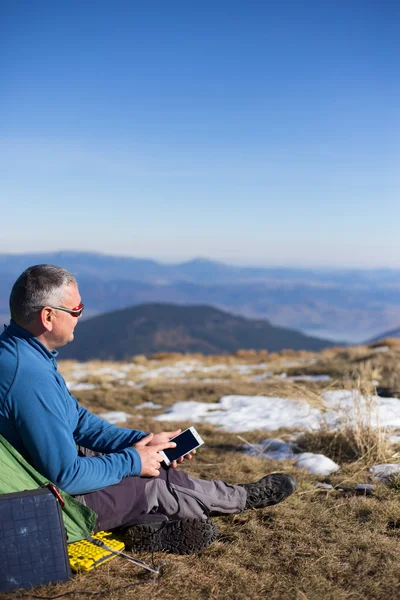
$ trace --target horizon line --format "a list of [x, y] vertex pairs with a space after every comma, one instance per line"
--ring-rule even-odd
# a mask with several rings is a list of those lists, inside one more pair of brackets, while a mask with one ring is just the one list
[[8, 252], [0, 251], [0, 256], [21, 257], [34, 254], [36, 255], [65, 254], [73, 255], [82, 254], [134, 260], [150, 261], [169, 266], [176, 266], [193, 262], [197, 262], [212, 263], [234, 268], [265, 269], [292, 269], [310, 271], [310, 270], [327, 271], [368, 271], [368, 272], [380, 270], [393, 271], [400, 271], [400, 266], [389, 266], [385, 265], [371, 266], [350, 265], [346, 266], [341, 265], [323, 264], [302, 265], [291, 263], [269, 263], [260, 264], [248, 262], [238, 264], [237, 262], [228, 262], [217, 258], [201, 256], [194, 256], [184, 259], [172, 259], [168, 260], [147, 256], [143, 256], [134, 254], [108, 253], [99, 250], [61, 249], [53, 250], [35, 250], [16, 252]]

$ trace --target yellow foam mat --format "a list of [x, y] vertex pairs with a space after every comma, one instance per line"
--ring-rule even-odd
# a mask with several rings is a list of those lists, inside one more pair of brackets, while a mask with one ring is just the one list
[[[124, 543], [119, 539], [115, 537], [112, 533], [103, 531], [92, 535], [92, 539], [98, 541], [99, 545], [88, 540], [83, 540], [68, 544], [68, 555], [70, 564], [73, 571], [90, 571], [104, 563], [118, 556], [110, 551], [123, 551], [125, 547]], [[101, 546], [101, 543], [110, 548], [109, 550]]]

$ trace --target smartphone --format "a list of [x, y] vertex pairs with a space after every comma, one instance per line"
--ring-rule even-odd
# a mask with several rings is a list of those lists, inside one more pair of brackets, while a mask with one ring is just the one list
[[169, 466], [172, 461], [176, 460], [202, 445], [204, 442], [199, 434], [193, 426], [182, 432], [177, 436], [168, 441], [173, 441], [177, 444], [175, 448], [169, 448], [159, 452], [162, 456], [165, 464]]

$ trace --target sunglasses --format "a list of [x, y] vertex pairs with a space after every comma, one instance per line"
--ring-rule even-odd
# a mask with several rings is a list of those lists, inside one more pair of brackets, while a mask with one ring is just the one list
[[80, 305], [74, 308], [70, 309], [64, 307], [56, 306], [48, 306], [56, 310], [60, 310], [68, 313], [72, 316], [76, 317], [80, 317], [82, 314], [84, 308], [84, 304], [82, 302]]

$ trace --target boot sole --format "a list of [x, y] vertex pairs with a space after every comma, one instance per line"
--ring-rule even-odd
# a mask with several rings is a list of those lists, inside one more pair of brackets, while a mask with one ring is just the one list
[[212, 543], [217, 537], [217, 529], [215, 525], [211, 520], [189, 519], [182, 519], [182, 520], [140, 524], [134, 526], [125, 531], [124, 535], [124, 539], [127, 550], [150, 552], [159, 551], [166, 551], [177, 554], [189, 554], [196, 553], [202, 550]]

